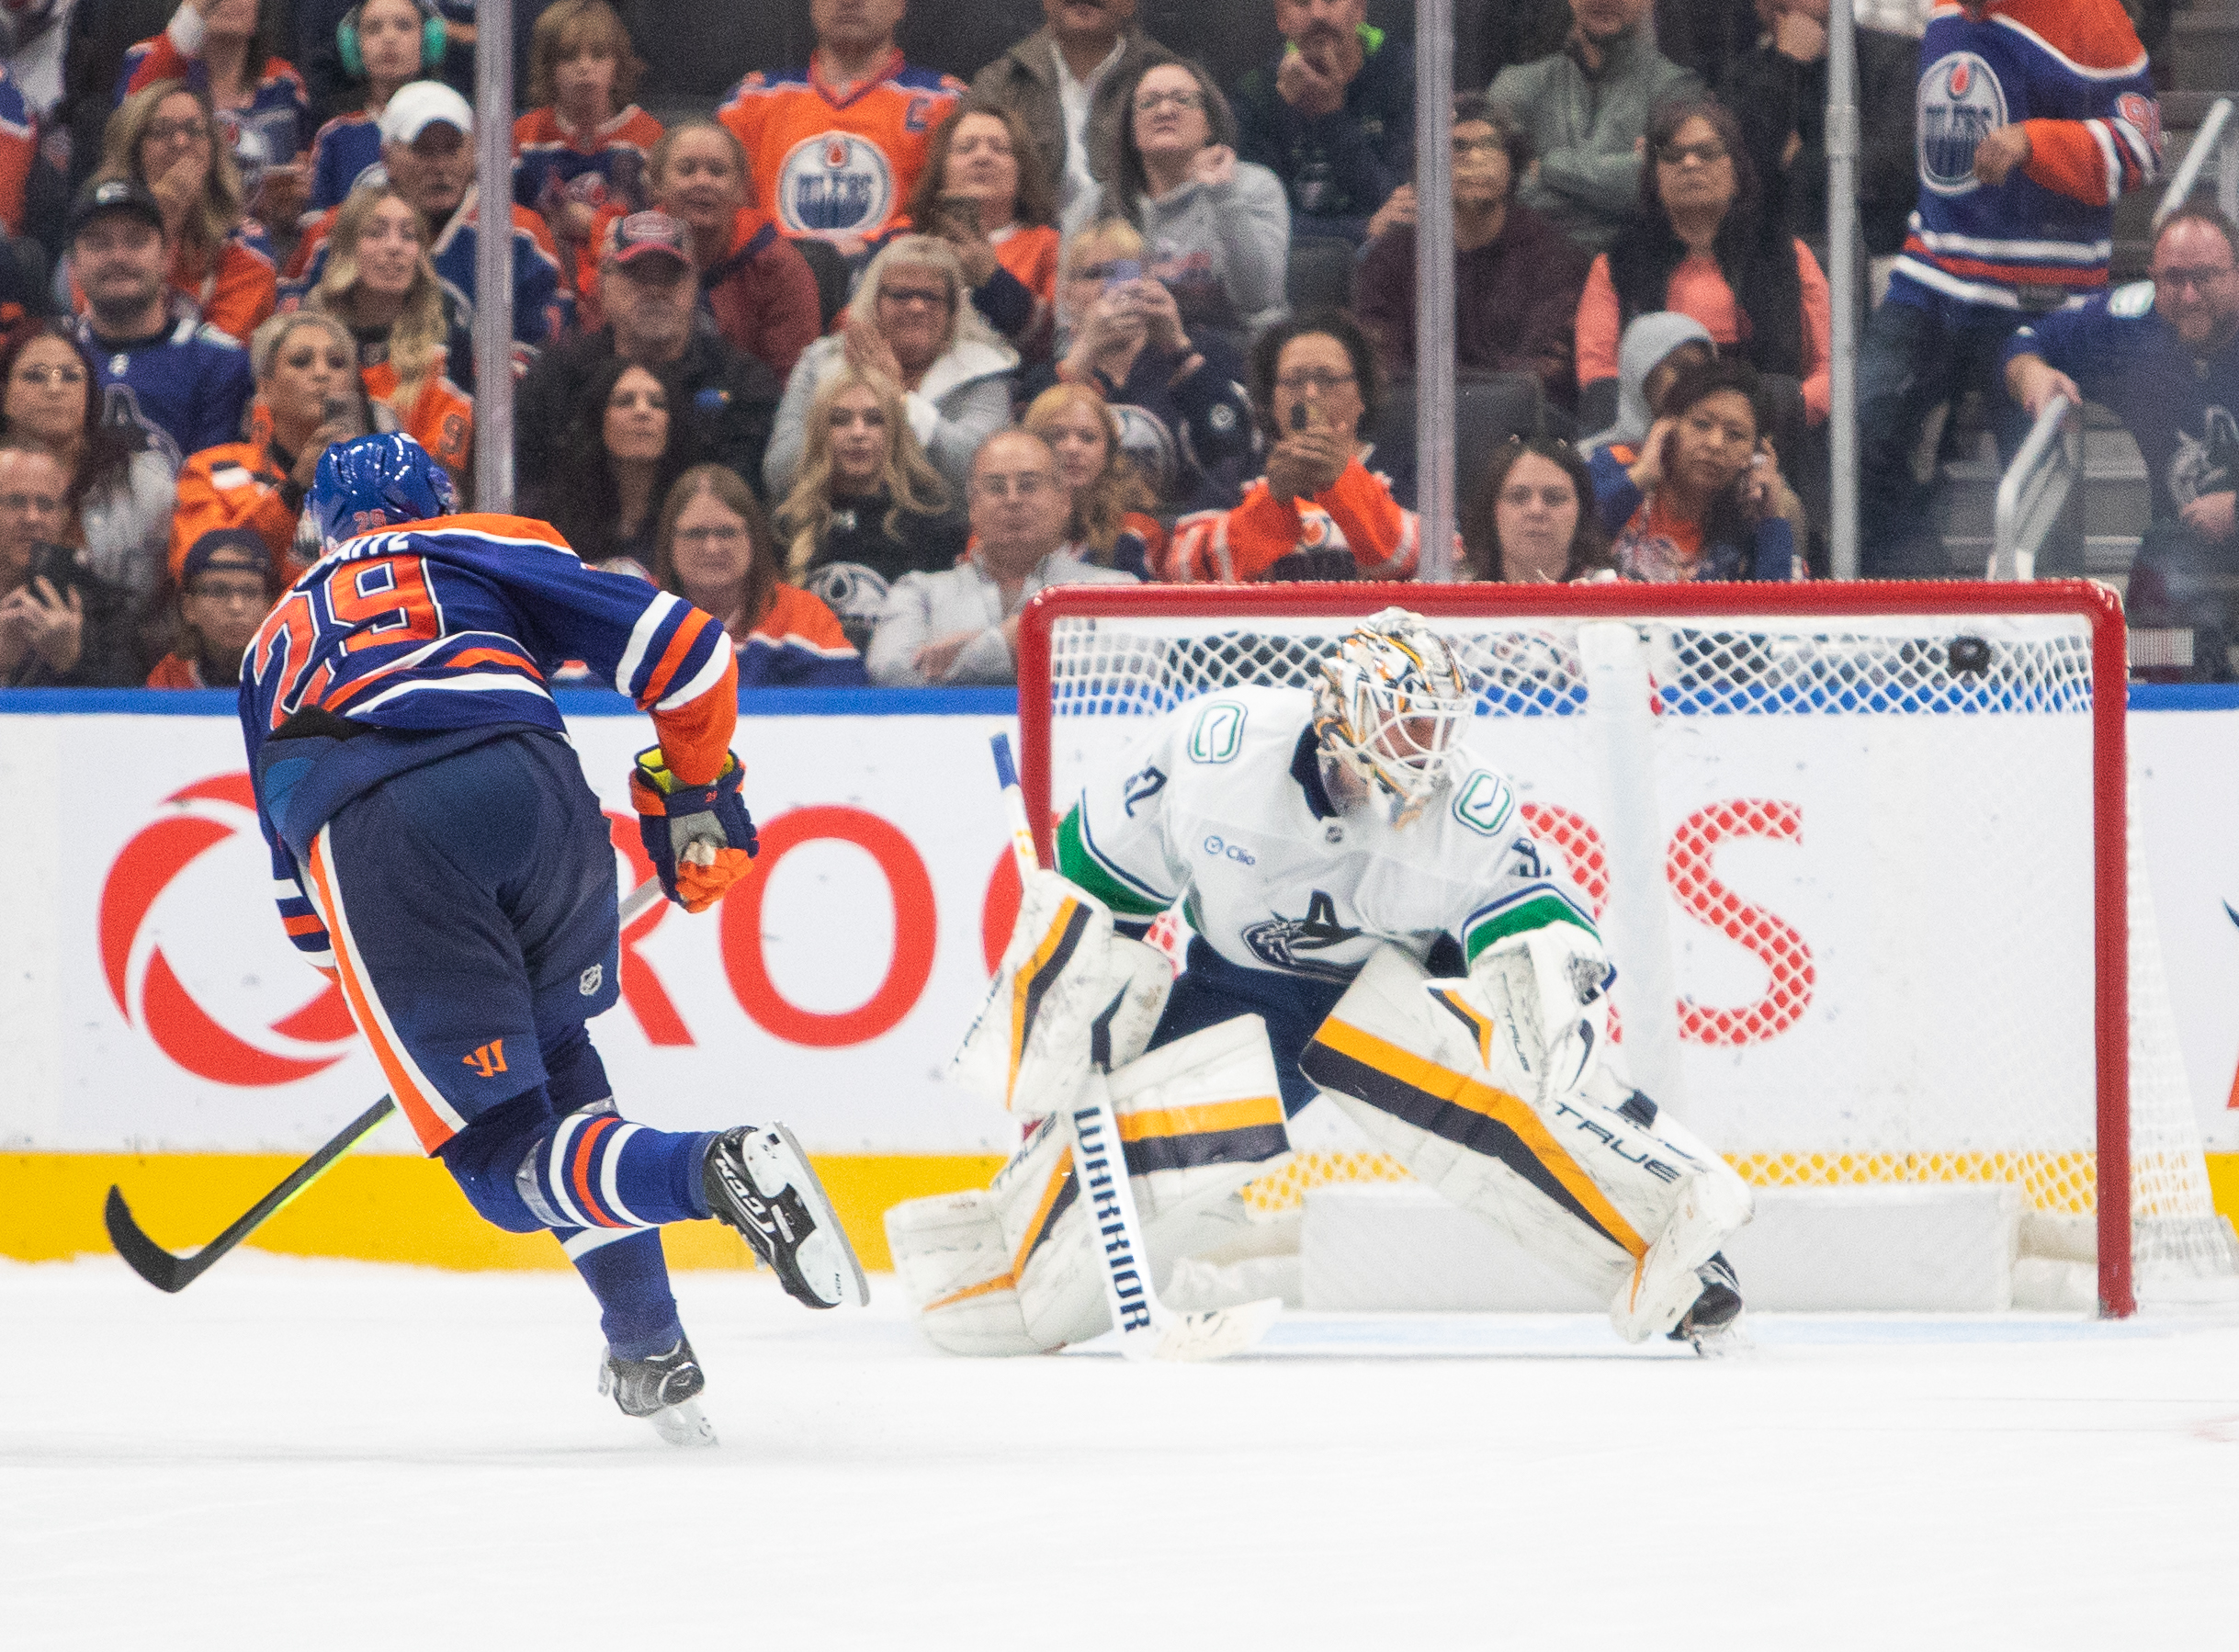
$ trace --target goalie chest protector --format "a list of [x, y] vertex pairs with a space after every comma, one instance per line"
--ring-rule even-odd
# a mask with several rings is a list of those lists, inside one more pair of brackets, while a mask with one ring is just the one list
[[1461, 767], [1448, 790], [1415, 822], [1394, 827], [1380, 798], [1339, 814], [1320, 786], [1310, 690], [1250, 686], [1195, 699], [1164, 715], [1123, 761], [1091, 777], [1060, 832], [1061, 869], [1123, 915], [1149, 915], [1182, 900], [1193, 927], [1228, 963], [1332, 982], [1350, 981], [1381, 942], [1396, 944], [1422, 963], [1441, 933], [1452, 933], [1471, 956], [1502, 934], [1557, 920], [1592, 925], [1566, 871], [1532, 839], [1507, 779], [1482, 764]]

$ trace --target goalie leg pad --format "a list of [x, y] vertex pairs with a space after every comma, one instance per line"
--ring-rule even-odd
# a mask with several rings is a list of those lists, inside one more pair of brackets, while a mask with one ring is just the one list
[[1003, 1244], [1002, 1226], [988, 1190], [910, 1200], [888, 1209], [884, 1221], [899, 1283], [920, 1311], [920, 1322], [930, 1341], [944, 1351], [966, 1355], [1000, 1356], [1041, 1352], [1045, 1349], [1028, 1335], [1018, 1303], [1010, 1256]]
[[[1107, 1080], [1154, 1279], [1208, 1232], [1205, 1216], [1244, 1184], [1281, 1162], [1289, 1151], [1272, 1057], [1259, 1018], [1243, 1017], [1182, 1039], [1117, 1070]], [[1061, 1118], [1042, 1119], [989, 1190], [1027, 1336], [1045, 1350], [1091, 1339], [1111, 1328], [1101, 1246], [1075, 1175], [1070, 1133]]]
[[1021, 1112], [1050, 1112], [1062, 1107], [1092, 1066], [1115, 1067], [1138, 1056], [1152, 1035], [1171, 984], [1171, 970], [1157, 948], [1114, 934], [1108, 908], [1054, 872], [1039, 870], [1026, 877], [1014, 932], [969, 1030], [951, 1066], [951, 1076]]
[[[1375, 953], [1307, 1047], [1303, 1066], [1370, 1137], [1442, 1195], [1484, 1217], [1612, 1303], [1612, 1318], [1635, 1341], [1677, 1291], [1678, 1260], [1701, 1249], [1682, 1270], [1689, 1276], [1747, 1216], [1747, 1192], [1723, 1160], [1695, 1159], [1593, 1095], [1599, 1087], [1589, 1082], [1542, 1102], [1541, 1042], [1503, 1024], [1454, 982], [1430, 982], [1419, 966], [1395, 946]], [[1648, 1277], [1646, 1262], [1684, 1210], [1687, 1217]], [[1694, 1297], [1689, 1293], [1657, 1330], [1669, 1330]]]

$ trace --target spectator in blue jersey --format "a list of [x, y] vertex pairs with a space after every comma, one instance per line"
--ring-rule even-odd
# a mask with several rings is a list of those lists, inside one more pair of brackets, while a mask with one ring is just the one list
[[609, 232], [599, 281], [606, 325], [541, 354], [520, 386], [515, 408], [516, 467], [526, 489], [550, 486], [571, 422], [601, 393], [595, 389], [617, 362], [640, 364], [678, 383], [684, 399], [678, 410], [694, 458], [726, 464], [749, 479], [761, 477], [781, 388], [764, 364], [727, 343], [698, 311], [689, 238], [684, 226], [661, 212], [646, 212], [617, 220]]
[[2085, 395], [2117, 411], [2140, 446], [2152, 489], [2153, 517], [2131, 572], [2125, 601], [2132, 628], [2193, 631], [2192, 677], [2223, 682], [2234, 674], [2229, 647], [2239, 640], [2239, 228], [2213, 208], [2191, 205], [2172, 215], [2155, 236], [2151, 284], [2132, 284], [2081, 307], [2036, 319], [2018, 331], [2007, 345], [2006, 380], [2011, 395], [2034, 418], [2055, 395], [2079, 406]]
[[865, 651], [893, 583], [910, 572], [936, 572], [955, 567], [967, 552], [971, 528], [945, 481], [927, 458], [911, 430], [900, 388], [884, 376], [844, 366], [823, 382], [809, 407], [802, 458], [792, 490], [774, 514], [785, 543], [787, 579], [815, 594], [838, 616], [842, 631], [857, 651]]
[[1134, 574], [1081, 560], [1065, 551], [1073, 503], [1052, 449], [1041, 437], [1024, 430], [1001, 430], [978, 451], [970, 471], [969, 507], [975, 542], [966, 561], [939, 572], [907, 574], [894, 584], [877, 622], [866, 661], [872, 682], [888, 686], [997, 685], [1015, 682], [1019, 615], [1027, 600], [1043, 589], [1060, 583], [1135, 583]]
[[1366, 23], [1366, 0], [1274, 0], [1274, 20], [1286, 43], [1275, 64], [1248, 71], [1235, 88], [1238, 158], [1265, 166], [1283, 182], [1290, 203], [1293, 235], [1340, 237], [1358, 244], [1366, 241], [1368, 221], [1412, 175], [1415, 107], [1413, 63], [1410, 49], [1389, 43], [1383, 31]]
[[431, 75], [440, 63], [440, 50], [430, 56], [429, 46], [444, 39], [441, 20], [423, 0], [361, 0], [345, 14], [337, 28], [339, 62], [350, 78], [363, 85], [358, 107], [328, 119], [319, 130], [312, 145], [305, 215], [310, 219], [341, 204], [353, 187], [381, 164], [381, 142], [378, 121], [391, 97], [406, 85]]
[[453, 518], [448, 477], [410, 437], [385, 435], [348, 445], [322, 458], [309, 507], [327, 553], [251, 640], [240, 697], [242, 730], [283, 922], [308, 963], [334, 972], [404, 1120], [485, 1219], [511, 1233], [550, 1232], [600, 1301], [605, 1344], [601, 1389], [679, 1446], [715, 1443], [695, 1398], [705, 1384], [667, 1280], [658, 1227], [713, 1216], [740, 1229], [796, 1298], [822, 1308], [868, 1300], [860, 1268], [791, 1133], [771, 1126], [675, 1133], [624, 1123], [586, 1024], [620, 1001], [615, 846], [547, 685], [564, 662], [577, 659], [650, 713], [659, 744], [640, 753], [630, 780], [645, 853], [669, 898], [702, 912], [748, 873], [757, 844], [734, 752], [737, 667], [725, 629], [710, 615], [640, 582], [588, 571], [546, 524], [520, 517]]
[[866, 685], [864, 662], [832, 611], [817, 596], [782, 579], [778, 542], [765, 514], [742, 480], [724, 466], [701, 464], [686, 471], [671, 489], [661, 515], [654, 560], [655, 582], [720, 620], [736, 651], [739, 687], [855, 687]]
[[527, 110], [514, 121], [514, 198], [540, 215], [560, 245], [563, 273], [572, 291], [582, 271], [596, 266], [596, 225], [606, 209], [639, 211], [650, 205], [647, 158], [662, 135], [662, 125], [629, 100], [645, 68], [618, 14], [604, 0], [559, 0], [536, 19], [531, 45]]
[[0, 337], [0, 446], [40, 449], [55, 457], [70, 476], [67, 496], [81, 565], [135, 601], [146, 597], [159, 582], [175, 500], [175, 469], [136, 426], [103, 423], [96, 369], [79, 342], [75, 322], [26, 318]]
[[63, 543], [68, 532], [68, 473], [53, 456], [40, 449], [0, 448], [0, 687], [129, 685], [136, 681], [121, 594], [91, 573]]
[[[383, 166], [399, 195], [420, 212], [429, 228], [428, 256], [445, 283], [472, 307], [478, 285], [477, 242], [483, 211], [474, 194], [473, 111], [460, 94], [439, 83], [421, 80], [397, 91], [379, 118]], [[562, 337], [572, 308], [562, 289], [557, 251], [547, 228], [535, 212], [506, 200], [500, 207], [510, 213], [515, 373], [524, 372], [537, 350]], [[302, 289], [315, 288], [323, 273], [327, 237], [339, 209], [324, 213], [305, 234], [292, 267]], [[452, 362], [452, 378], [471, 394], [472, 363]]]
[[890, 379], [905, 388], [910, 424], [933, 462], [959, 491], [980, 443], [1011, 422], [1011, 384], [1020, 358], [970, 304], [968, 279], [954, 249], [942, 240], [912, 232], [889, 241], [867, 266], [842, 331], [817, 340], [799, 358], [780, 404], [763, 468], [767, 492], [775, 498], [790, 491], [807, 436], [808, 411], [822, 381], [844, 364]]
[[183, 0], [164, 33], [130, 48], [116, 90], [116, 102], [157, 83], [180, 80], [209, 99], [228, 153], [240, 174], [249, 210], [268, 224], [291, 226], [302, 209], [308, 180], [303, 160], [311, 132], [309, 102], [303, 81], [289, 62], [270, 52], [260, 0]]
[[[1992, 398], [2004, 345], [2022, 321], [2091, 297], [2107, 285], [2114, 200], [2154, 181], [2160, 164], [2160, 118], [2144, 52], [2119, 0], [1964, 0], [1935, 10], [1922, 40], [1917, 94], [1919, 187], [1915, 213], [1885, 300], [1871, 315], [1860, 345], [1857, 390], [1861, 571], [1871, 576], [1928, 575], [1950, 571], [1923, 489], [1913, 475], [1914, 448], [1934, 409], [1979, 388]], [[2026, 432], [2017, 413], [1994, 418], [2001, 451], [2010, 459]]]
[[71, 232], [73, 276], [86, 302], [77, 335], [98, 368], [105, 422], [139, 427], [175, 471], [185, 454], [236, 439], [254, 386], [247, 352], [222, 335], [209, 333], [175, 309], [166, 287], [168, 262], [160, 206], [142, 186], [129, 179], [90, 180], [74, 203]]

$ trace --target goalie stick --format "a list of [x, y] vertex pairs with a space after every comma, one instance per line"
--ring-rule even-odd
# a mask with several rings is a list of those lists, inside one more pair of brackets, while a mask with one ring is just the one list
[[[1104, 1290], [1124, 1357], [1131, 1361], [1201, 1362], [1224, 1358], [1245, 1351], [1259, 1341], [1282, 1310], [1280, 1298], [1264, 1299], [1230, 1308], [1180, 1314], [1159, 1303], [1125, 1165], [1122, 1140], [1103, 1073], [1096, 1070], [1065, 1109], [1073, 1138], [1074, 1171], [1103, 1263]], [[1038, 859], [1008, 735], [999, 731], [989, 740], [1021, 877], [1038, 869]]]
[[[111, 1185], [105, 1203], [104, 1222], [117, 1253], [145, 1281], [170, 1295], [182, 1291], [305, 1190], [395, 1111], [393, 1100], [386, 1094], [315, 1152], [221, 1234], [189, 1256], [175, 1255], [154, 1243], [138, 1225], [119, 1186]], [[659, 879], [654, 877], [638, 888], [619, 905], [618, 927], [627, 927], [662, 897]]]

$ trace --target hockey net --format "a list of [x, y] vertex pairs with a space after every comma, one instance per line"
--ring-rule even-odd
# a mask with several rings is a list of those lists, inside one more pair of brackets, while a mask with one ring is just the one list
[[[2103, 1305], [2129, 1312], [2133, 1263], [2220, 1273], [2239, 1263], [2231, 1227], [2214, 1213], [2143, 876], [2129, 843], [2121, 613], [2098, 587], [2053, 581], [2032, 585], [1072, 587], [1048, 591], [1029, 609], [1020, 645], [1023, 771], [1035, 820], [1061, 815], [1088, 775], [1118, 761], [1156, 714], [1235, 684], [1306, 687], [1351, 623], [1393, 601], [1419, 613], [1457, 648], [1476, 697], [1473, 748], [1514, 782], [1526, 822], [1562, 859], [1599, 917], [1619, 967], [1616, 1028], [1635, 1081], [1668, 1099], [1755, 1184], [1801, 1187], [1965, 1182], [2012, 1182], [2026, 1211], [2096, 1243]], [[1306, 1151], [1248, 1193], [1261, 1211], [1282, 1209], [1321, 1182], [1405, 1179], [1398, 1165], [1371, 1151]]]

